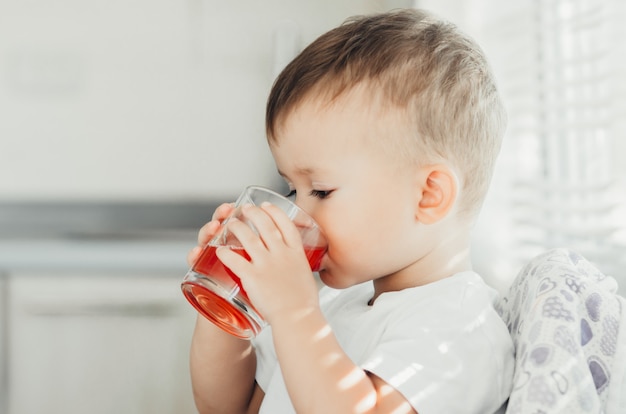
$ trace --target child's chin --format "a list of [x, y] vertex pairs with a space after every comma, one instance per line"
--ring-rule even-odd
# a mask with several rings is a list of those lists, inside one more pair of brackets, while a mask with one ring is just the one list
[[324, 269], [319, 271], [319, 277], [322, 283], [327, 286], [334, 289], [344, 289], [351, 286], [353, 283], [347, 283], [346, 279], [334, 277], [336, 276], [329, 271]]

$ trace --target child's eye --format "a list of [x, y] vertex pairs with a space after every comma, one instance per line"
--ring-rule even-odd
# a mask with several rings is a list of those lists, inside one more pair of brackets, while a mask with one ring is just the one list
[[285, 196], [285, 197], [290, 199], [295, 197], [296, 193], [296, 190], [294, 189], [290, 190]]
[[332, 192], [332, 190], [327, 191], [319, 190], [312, 190], [310, 193], [311, 196], [316, 197], [320, 199], [324, 199], [328, 197]]

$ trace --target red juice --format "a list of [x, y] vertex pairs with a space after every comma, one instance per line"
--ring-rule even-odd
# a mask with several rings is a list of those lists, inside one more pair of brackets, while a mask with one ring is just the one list
[[[203, 275], [209, 276], [224, 288], [230, 291], [236, 287], [247, 297], [240, 281], [240, 278], [222, 264], [222, 263], [217, 257], [215, 253], [219, 246], [212, 245], [208, 245], [197, 260], [193, 267], [194, 271]], [[309, 246], [305, 246], [304, 251], [312, 271], [319, 270], [322, 258], [326, 251], [326, 247]], [[239, 254], [250, 261], [250, 258], [243, 248], [230, 246], [231, 250]]]
[[[232, 291], [236, 288], [245, 293], [241, 285], [240, 278], [222, 264], [222, 262], [217, 258], [216, 251], [219, 246], [212, 245], [208, 245], [201, 254], [193, 267], [194, 271], [202, 275], [208, 276], [224, 289], [228, 290], [231, 294], [236, 293]], [[251, 259], [242, 247], [230, 247], [232, 251], [236, 252], [248, 260]]]
[[319, 271], [321, 265], [321, 261], [323, 257], [326, 252], [326, 247], [312, 246], [304, 246], [304, 251], [312, 271], [316, 272]]
[[[197, 311], [228, 333], [243, 338], [249, 338], [257, 334], [262, 328], [263, 321], [261, 316], [251, 304], [241, 284], [240, 278], [222, 264], [215, 253], [218, 246], [208, 244], [194, 265], [192, 271], [197, 274], [196, 278], [200, 277], [197, 282], [188, 281], [183, 283], [182, 289], [185, 296]], [[305, 246], [304, 251], [313, 272], [319, 270], [322, 259], [326, 251], [326, 247]], [[250, 261], [250, 257], [243, 248], [230, 246], [232, 250]], [[204, 277], [205, 281], [199, 281]]]
[[250, 332], [258, 333], [261, 329], [260, 325], [251, 319], [238, 307], [234, 305], [227, 299], [201, 285], [188, 282], [183, 284], [182, 290], [186, 298], [199, 313], [225, 331], [232, 335], [244, 338], [250, 337]]

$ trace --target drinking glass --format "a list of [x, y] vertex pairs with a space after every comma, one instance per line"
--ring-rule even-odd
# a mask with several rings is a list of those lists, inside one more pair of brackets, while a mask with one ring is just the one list
[[246, 223], [256, 232], [255, 227], [242, 216], [242, 206], [249, 204], [259, 206], [265, 201], [280, 207], [297, 227], [301, 235], [305, 253], [312, 271], [318, 271], [321, 260], [326, 251], [327, 243], [318, 225], [308, 214], [287, 198], [269, 189], [258, 186], [249, 186], [241, 194], [235, 204], [235, 209], [225, 220], [220, 230], [207, 244], [196, 261], [184, 277], [181, 286], [184, 296], [199, 313], [225, 331], [239, 338], [249, 339], [254, 337], [268, 324], [250, 301], [237, 276], [222, 264], [215, 254], [218, 247], [226, 246], [249, 260], [249, 257], [239, 242], [228, 230], [225, 225], [233, 216]]

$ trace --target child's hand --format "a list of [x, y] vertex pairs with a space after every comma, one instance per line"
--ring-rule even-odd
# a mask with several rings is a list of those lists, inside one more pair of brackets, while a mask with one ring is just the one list
[[259, 207], [249, 205], [242, 208], [245, 219], [252, 223], [258, 231], [258, 235], [246, 224], [239, 220], [230, 220], [227, 226], [229, 230], [239, 241], [249, 256], [250, 261], [226, 247], [218, 248], [217, 257], [239, 277], [252, 303], [270, 324], [279, 316], [303, 316], [301, 312], [308, 312], [318, 308], [318, 300], [317, 289], [309, 263], [304, 252], [300, 233], [294, 224], [280, 208], [269, 204], [265, 204]]
[[198, 246], [194, 247], [188, 254], [187, 259], [189, 266], [193, 265], [206, 245], [219, 230], [223, 221], [234, 209], [233, 203], [224, 203], [217, 208], [213, 214], [212, 220], [201, 228], [198, 234]]

